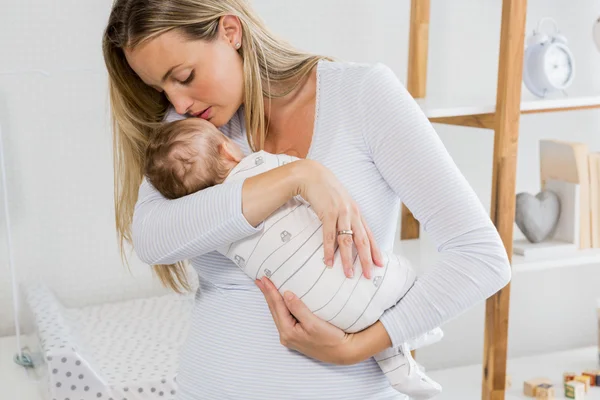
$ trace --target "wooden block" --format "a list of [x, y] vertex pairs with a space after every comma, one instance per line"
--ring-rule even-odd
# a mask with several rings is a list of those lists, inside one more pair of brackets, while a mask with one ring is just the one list
[[577, 373], [573, 372], [566, 372], [564, 373], [563, 374], [563, 383], [565, 383], [574, 380], [574, 379], [577, 375]]
[[584, 376], [589, 376], [590, 378], [590, 386], [595, 386], [598, 384], [596, 383], [597, 377], [597, 372], [588, 370], [589, 371], [585, 371], [581, 374]]
[[589, 376], [583, 375], [577, 375], [574, 380], [577, 381], [579, 381], [585, 384], [585, 392], [587, 393], [590, 387], [590, 382], [591, 380]]
[[545, 378], [538, 378], [527, 381], [524, 382], [524, 394], [527, 396], [531, 397], [535, 397], [536, 395], [536, 391], [538, 386], [543, 384], [547, 384], [551, 386], [552, 384], [550, 380]]
[[579, 381], [573, 380], [565, 383], [564, 385], [565, 393], [565, 397], [576, 400], [583, 400], [585, 396], [585, 383]]
[[589, 375], [591, 378], [591, 383], [590, 381], [591, 386], [599, 386], [600, 388], [600, 370], [588, 370], [584, 372], [583, 375]]
[[543, 383], [536, 387], [535, 394], [537, 399], [554, 400], [555, 398], [555, 392], [554, 388], [551, 384]]

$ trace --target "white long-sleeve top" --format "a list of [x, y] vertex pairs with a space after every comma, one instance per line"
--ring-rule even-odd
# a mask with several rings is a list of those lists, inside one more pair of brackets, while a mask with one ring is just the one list
[[[456, 166], [429, 122], [416, 103], [390, 69], [382, 64], [372, 65], [321, 61], [317, 68], [317, 98], [314, 131], [307, 158], [316, 160], [332, 171], [357, 203], [380, 248], [385, 251], [392, 251], [401, 202], [405, 203], [422, 225], [440, 253], [434, 265], [429, 266], [398, 305], [387, 310], [380, 319], [395, 345], [414, 338], [457, 316], [505, 286], [511, 275], [507, 255], [495, 228], [478, 198]], [[144, 179], [140, 189], [133, 220], [134, 247], [139, 258], [148, 264], [171, 263], [189, 258], [203, 285], [197, 294], [189, 338], [181, 358], [178, 400], [238, 398], [243, 399], [320, 398], [368, 399], [403, 398], [391, 389], [373, 360], [350, 366], [334, 366], [322, 363], [281, 347], [274, 323], [260, 291], [234, 263], [214, 250], [258, 232], [265, 226], [252, 227], [242, 214], [242, 181], [227, 183], [206, 189], [177, 200], [167, 200]], [[221, 130], [249, 154], [241, 109]], [[281, 393], [295, 393], [290, 398]]]

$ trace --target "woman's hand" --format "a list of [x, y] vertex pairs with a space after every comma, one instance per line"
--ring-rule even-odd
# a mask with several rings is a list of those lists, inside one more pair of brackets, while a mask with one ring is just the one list
[[357, 333], [346, 333], [333, 325], [319, 318], [310, 311], [299, 298], [289, 291], [283, 297], [272, 282], [267, 277], [254, 281], [264, 295], [280, 335], [280, 342], [285, 346], [317, 360], [340, 365], [350, 365], [361, 362], [392, 346], [391, 340], [383, 324], [379, 321], [367, 328]]
[[348, 365], [356, 362], [352, 338], [354, 334], [348, 334], [331, 324], [320, 319], [311, 312], [298, 297], [289, 292], [282, 296], [272, 282], [264, 276], [261, 280], [254, 281], [264, 295], [280, 335], [280, 342], [284, 346], [302, 353], [312, 358], [325, 362], [341, 365]]
[[[354, 243], [356, 247], [362, 268], [363, 274], [367, 279], [371, 279], [371, 269], [373, 264], [382, 267], [383, 263], [381, 254], [376, 244], [372, 233], [361, 215], [358, 206], [353, 200], [332, 172], [314, 160], [302, 160], [300, 172], [301, 176], [298, 192], [313, 208], [323, 224], [325, 264], [329, 267], [333, 266], [335, 245], [338, 245], [345, 274], [348, 278], [353, 276], [353, 269], [352, 248]], [[338, 234], [338, 232], [351, 230], [352, 234]]]

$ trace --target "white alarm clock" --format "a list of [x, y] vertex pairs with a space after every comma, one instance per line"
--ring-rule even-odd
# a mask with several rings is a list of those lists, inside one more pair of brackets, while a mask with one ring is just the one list
[[593, 39], [597, 49], [600, 51], [600, 18], [598, 18], [594, 23], [592, 31]]
[[[524, 53], [523, 81], [528, 90], [538, 97], [544, 97], [551, 92], [563, 91], [572, 84], [575, 74], [575, 61], [573, 55], [568, 47], [566, 38], [558, 32], [555, 21], [550, 18], [543, 18], [538, 24], [537, 28], [527, 40], [527, 46]], [[550, 21], [554, 23], [555, 31], [553, 35], [548, 35], [541, 32], [540, 28], [545, 21]]]

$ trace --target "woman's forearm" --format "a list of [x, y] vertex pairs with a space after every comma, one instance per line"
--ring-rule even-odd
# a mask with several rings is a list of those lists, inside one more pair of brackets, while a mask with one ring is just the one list
[[252, 226], [256, 226], [289, 200], [299, 193], [301, 183], [308, 170], [311, 168], [311, 163], [306, 160], [299, 160], [246, 179], [243, 186], [242, 193], [242, 211], [245, 218]]
[[348, 353], [350, 357], [347, 364], [353, 364], [361, 362], [392, 346], [392, 342], [385, 328], [381, 322], [378, 321], [366, 329], [353, 335], [352, 339]]

